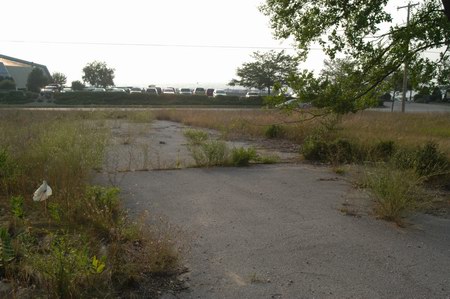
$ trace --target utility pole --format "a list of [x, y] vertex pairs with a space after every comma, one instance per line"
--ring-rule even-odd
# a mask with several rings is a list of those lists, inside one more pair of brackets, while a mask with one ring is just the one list
[[[407, 82], [408, 63], [409, 63], [408, 59], [405, 59], [404, 64], [403, 84], [402, 99], [402, 113], [406, 112], [405, 111], [406, 96]], [[407, 8], [407, 19], [406, 28], [410, 27], [409, 26], [410, 14], [411, 8], [418, 5], [418, 3], [412, 4], [410, 3], [406, 6], [397, 7], [398, 10], [405, 8]], [[408, 51], [406, 52], [409, 52], [409, 40], [408, 43]]]

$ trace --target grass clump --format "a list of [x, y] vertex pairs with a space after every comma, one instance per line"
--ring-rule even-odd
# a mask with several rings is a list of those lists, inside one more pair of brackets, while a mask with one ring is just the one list
[[420, 199], [420, 180], [414, 171], [401, 171], [386, 167], [377, 167], [366, 172], [365, 185], [370, 188], [375, 198], [376, 203], [375, 210], [376, 214], [381, 218], [389, 221], [393, 221], [400, 225], [403, 223], [403, 218], [407, 216], [419, 207], [421, 202]]
[[225, 142], [217, 140], [211, 140], [206, 132], [199, 130], [190, 129], [184, 131], [184, 135], [188, 140], [188, 147], [197, 166], [202, 167], [220, 166], [224, 166], [229, 164], [229, 150]]
[[190, 145], [189, 148], [195, 161], [197, 166], [201, 167], [206, 166], [206, 167], [217, 166], [225, 166], [229, 164], [229, 150], [225, 142], [221, 141], [213, 140], [209, 140], [197, 145]]
[[240, 147], [242, 148], [236, 148], [232, 149], [231, 156], [231, 158], [233, 165], [238, 166], [248, 166], [251, 160], [257, 160], [258, 156], [255, 149], [253, 148], [246, 148]]
[[284, 133], [285, 133], [283, 127], [279, 125], [273, 124], [269, 126], [268, 126], [265, 132], [265, 136], [268, 138], [279, 138], [283, 137]]
[[192, 129], [188, 129], [183, 132], [185, 137], [188, 139], [189, 144], [199, 145], [200, 144], [208, 140], [209, 138], [208, 134], [206, 132], [199, 130]]
[[241, 147], [230, 149], [224, 141], [210, 139], [206, 132], [198, 130], [189, 129], [184, 131], [184, 135], [188, 140], [188, 147], [198, 167], [225, 166], [231, 165], [238, 166], [248, 166], [251, 161], [259, 162], [263, 162], [267, 164], [272, 163], [277, 160], [273, 157], [259, 157], [254, 148], [247, 148]]

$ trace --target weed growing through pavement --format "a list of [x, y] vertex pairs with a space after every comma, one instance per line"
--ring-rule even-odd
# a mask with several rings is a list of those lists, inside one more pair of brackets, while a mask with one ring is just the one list
[[250, 162], [250, 161], [254, 161], [257, 160], [258, 156], [255, 149], [253, 148], [246, 148], [240, 147], [242, 148], [233, 148], [231, 152], [231, 159], [234, 166], [248, 166]]
[[218, 166], [248, 166], [251, 162], [269, 164], [276, 163], [279, 159], [274, 156], [259, 156], [254, 148], [250, 147], [251, 148], [238, 147], [230, 150], [225, 142], [220, 140], [215, 140], [209, 139], [209, 136], [204, 131], [190, 129], [185, 131], [184, 134], [188, 141], [188, 147], [195, 161], [196, 166], [200, 167], [207, 166], [205, 167]]
[[373, 192], [376, 204], [375, 211], [378, 216], [383, 219], [395, 222], [402, 226], [404, 218], [421, 206], [425, 204], [420, 188], [421, 180], [413, 171], [402, 171], [396, 170], [384, 165], [368, 170], [364, 180], [365, 185]]

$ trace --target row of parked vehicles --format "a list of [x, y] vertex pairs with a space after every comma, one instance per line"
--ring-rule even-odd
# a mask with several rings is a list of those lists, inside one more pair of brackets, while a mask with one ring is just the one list
[[[156, 95], [160, 95], [164, 94], [169, 95], [173, 95], [177, 94], [182, 95], [205, 95], [209, 97], [220, 97], [228, 95], [226, 91], [222, 89], [216, 89], [210, 88], [206, 89], [202, 87], [197, 87], [193, 89], [189, 88], [179, 88], [169, 87], [163, 88], [151, 85], [146, 88], [132, 87], [113, 87], [109, 88], [89, 87], [85, 87], [83, 91], [90, 92], [113, 92], [133, 94], [140, 93]], [[51, 96], [58, 91], [62, 93], [74, 91], [69, 87], [64, 87], [57, 84], [52, 84], [42, 88], [40, 92], [41, 96]], [[249, 91], [245, 96], [247, 98], [260, 96], [260, 92]]]
[[[172, 95], [176, 94], [183, 95], [205, 95], [209, 97], [220, 97], [228, 95], [226, 91], [222, 89], [216, 89], [210, 88], [206, 89], [202, 87], [197, 87], [193, 89], [189, 88], [179, 88], [169, 87], [163, 88], [154, 86], [150, 86], [147, 88], [132, 88], [129, 90], [124, 90], [125, 92], [129, 92], [130, 94], [135, 93], [144, 93], [156, 95], [167, 94]], [[257, 97], [261, 95], [257, 92], [248, 92], [245, 97]]]

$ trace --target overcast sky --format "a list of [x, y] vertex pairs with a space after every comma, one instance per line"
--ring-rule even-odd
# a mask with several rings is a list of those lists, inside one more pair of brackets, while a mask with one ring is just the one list
[[[0, 36], [0, 54], [6, 55], [46, 65], [51, 72], [63, 72], [68, 78], [68, 83], [74, 80], [81, 80], [83, 67], [94, 60], [106, 62], [108, 66], [114, 68], [116, 76], [115, 81], [116, 85], [127, 85], [146, 86], [150, 84], [194, 87], [197, 86], [226, 85], [235, 75], [236, 68], [243, 63], [251, 60], [250, 54], [256, 50], [267, 51], [256, 47], [289, 47], [291, 43], [278, 41], [273, 38], [268, 19], [257, 8], [264, 0], [130, 0], [126, 1], [110, 0], [14, 0], [3, 4], [1, 17], [3, 30]], [[324, 58], [320, 51], [312, 51], [311, 56], [304, 67], [312, 69], [320, 69]], [[393, 5], [403, 5], [406, 1], [392, 0]], [[399, 21], [406, 19], [406, 11], [404, 11]], [[292, 49], [288, 53], [295, 54]]]

